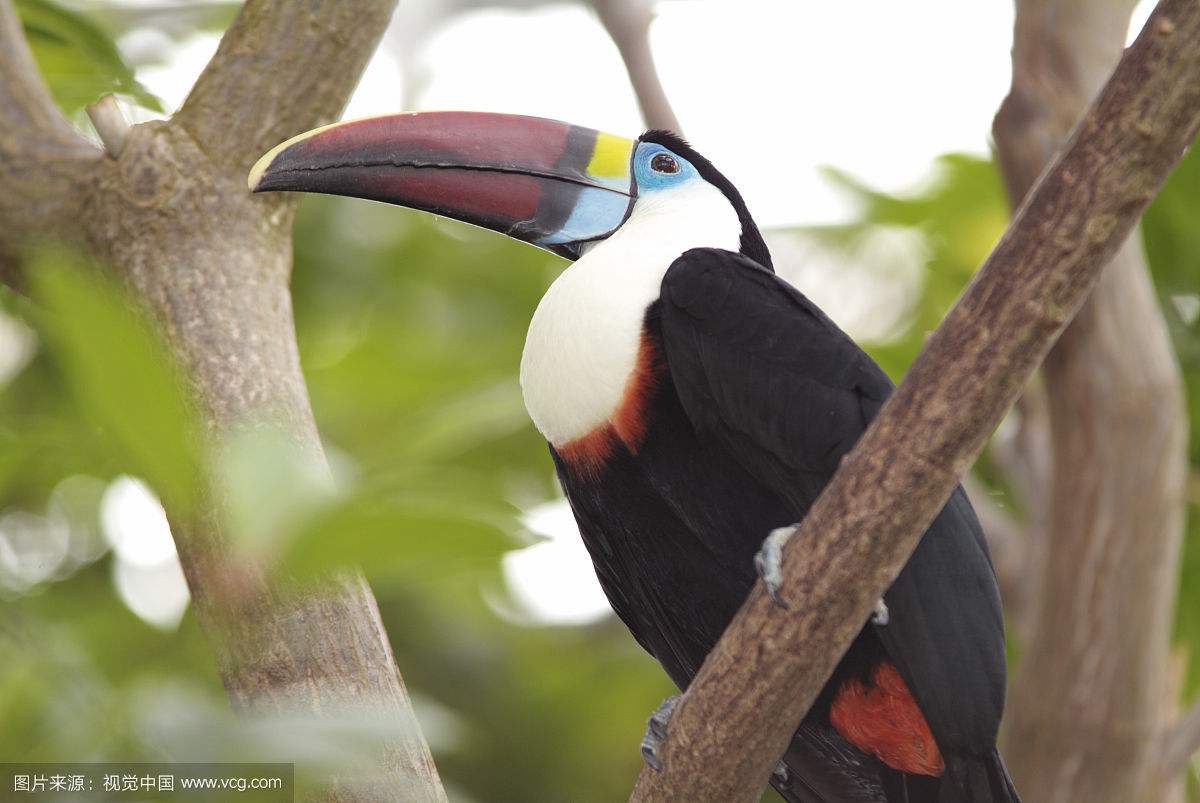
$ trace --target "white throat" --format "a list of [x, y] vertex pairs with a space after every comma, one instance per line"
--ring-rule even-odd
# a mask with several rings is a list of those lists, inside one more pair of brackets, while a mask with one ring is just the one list
[[559, 446], [586, 435], [607, 422], [619, 407], [636, 364], [646, 309], [659, 297], [662, 279], [673, 261], [692, 247], [714, 247], [736, 251], [740, 248], [741, 224], [734, 207], [716, 187], [698, 178], [676, 187], [639, 196], [628, 220], [607, 239], [596, 244], [557, 278], [540, 302], [531, 322], [522, 358], [520, 376], [525, 404], [536, 426], [551, 444]]

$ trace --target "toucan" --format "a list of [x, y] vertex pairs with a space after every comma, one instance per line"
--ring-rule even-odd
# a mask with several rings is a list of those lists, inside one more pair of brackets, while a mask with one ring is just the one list
[[[766, 243], [735, 186], [679, 135], [654, 129], [633, 140], [537, 117], [477, 112], [423, 112], [337, 123], [291, 138], [264, 155], [248, 176], [250, 190], [330, 193], [392, 203], [475, 224], [542, 248], [570, 260], [534, 311], [519, 369], [528, 414], [543, 437], [607, 598], [634, 637], [683, 690], [757, 581], [784, 605], [787, 589], [779, 587], [780, 544], [801, 520], [894, 387], [880, 367], [802, 293], [775, 274]], [[1006, 692], [1004, 634], [998, 587], [981, 528], [962, 487], [957, 488], [840, 662], [792, 739], [771, 782], [792, 803], [1013, 803], [1019, 800], [995, 744]], [[669, 704], [654, 715], [643, 749], [650, 766], [660, 766], [656, 746], [669, 722]], [[766, 164], [788, 157], [778, 140], [748, 139], [747, 147], [763, 147]]]

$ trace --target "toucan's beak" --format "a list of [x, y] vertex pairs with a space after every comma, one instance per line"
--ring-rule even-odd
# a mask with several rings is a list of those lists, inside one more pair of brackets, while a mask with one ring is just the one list
[[492, 229], [571, 258], [578, 258], [581, 244], [607, 237], [626, 219], [635, 196], [630, 170], [634, 141], [543, 118], [479, 112], [426, 112], [377, 117], [325, 126], [288, 140], [264, 155], [247, 176], [251, 191], [305, 191], [368, 198], [431, 212]]

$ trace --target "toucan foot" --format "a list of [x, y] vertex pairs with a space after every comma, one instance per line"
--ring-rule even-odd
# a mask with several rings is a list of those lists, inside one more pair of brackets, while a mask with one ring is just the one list
[[670, 718], [681, 696], [674, 695], [665, 699], [649, 718], [646, 732], [641, 743], [641, 753], [646, 764], [656, 771], [662, 771], [663, 763], [659, 757], [658, 752], [667, 735], [667, 729]]
[[787, 785], [790, 779], [790, 773], [785, 763], [780, 762], [773, 771], [771, 778], [773, 782], [783, 785]]
[[778, 606], [784, 609], [789, 607], [780, 594], [783, 581], [782, 561], [783, 557], [783, 549], [786, 543], [797, 530], [799, 525], [791, 525], [772, 530], [763, 543], [755, 558], [755, 568], [762, 581], [767, 592]]
[[878, 626], [887, 626], [890, 620], [890, 612], [884, 600], [881, 597], [876, 603], [871, 616], [871, 622]]

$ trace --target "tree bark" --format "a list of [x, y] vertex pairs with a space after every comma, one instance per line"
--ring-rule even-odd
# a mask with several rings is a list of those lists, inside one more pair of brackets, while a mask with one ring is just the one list
[[[1050, 534], [1030, 628], [1009, 712], [1005, 753], [1018, 786], [1034, 801], [1159, 801], [1169, 793], [1158, 767], [1163, 690], [1168, 681], [1170, 641], [1184, 513], [1186, 430], [1181, 377], [1157, 303], [1137, 232], [1116, 253], [1089, 299], [1048, 356], [1044, 368], [1054, 469], [1045, 514]], [[1134, 0], [1018, 0], [1013, 53], [1013, 84], [993, 126], [998, 154], [1013, 205], [1017, 206], [1120, 57]]]
[[796, 727], [879, 597], [897, 575], [920, 536], [1083, 300], [1200, 128], [1200, 5], [1193, 0], [1163, 0], [1058, 159], [1030, 194], [1000, 242], [855, 448], [851, 451], [784, 551], [784, 611], [756, 586], [675, 709], [662, 750], [663, 771], [642, 770], [632, 801], [696, 800], [749, 801], [757, 798]]
[[6, 1], [0, 4], [0, 184], [4, 189], [0, 194], [0, 267], [5, 281], [18, 284], [17, 264], [21, 246], [13, 234], [20, 232], [23, 240], [42, 237], [78, 218], [82, 201], [74, 191], [79, 173], [93, 166], [98, 154], [96, 149], [80, 137], [59, 112], [48, 92], [37, 77], [36, 65], [25, 43], [21, 23]]
[[[250, 196], [244, 177], [260, 153], [290, 136], [333, 119], [347, 99], [392, 13], [396, 0], [364, 0], [360, 2], [251, 0], [245, 4], [185, 103], [172, 120], [135, 126], [128, 131], [119, 157], [105, 156], [81, 139], [59, 115], [38, 77], [9, 2], [0, 0], [0, 182], [0, 254], [18, 255], [32, 236], [79, 241], [98, 262], [110, 267], [154, 315], [187, 376], [215, 448], [238, 428], [263, 424], [284, 428], [305, 458], [327, 472], [298, 360], [288, 288], [294, 201], [282, 196]], [[235, 709], [248, 713], [328, 716], [363, 710], [394, 722], [404, 734], [379, 745], [376, 767], [367, 782], [339, 781], [326, 792], [329, 799], [441, 801], [446, 798], [400, 677], [370, 589], [357, 572], [330, 578], [313, 590], [285, 589], [236, 549], [223, 502], [206, 477], [196, 477], [205, 505], [198, 511], [167, 509], [198, 619], [216, 649], [220, 674]]]

